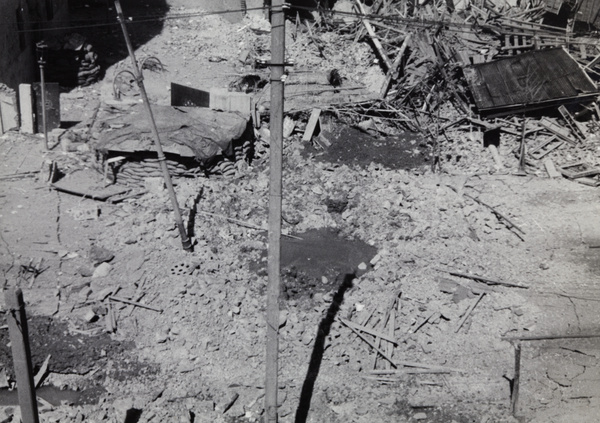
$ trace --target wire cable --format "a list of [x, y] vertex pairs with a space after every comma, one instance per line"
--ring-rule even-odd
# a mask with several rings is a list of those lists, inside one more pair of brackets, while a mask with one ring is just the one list
[[[362, 14], [354, 12], [337, 11], [320, 8], [291, 5], [289, 9], [312, 12], [316, 11], [323, 12], [329, 15], [336, 15], [356, 19], [357, 23], [363, 20], [386, 22], [401, 24], [413, 29], [431, 29], [436, 27], [445, 31], [458, 34], [463, 33], [473, 33], [473, 29], [484, 28], [477, 23], [455, 22], [447, 20], [425, 19], [419, 17], [409, 18], [399, 15]], [[156, 14], [132, 15], [127, 17], [127, 24], [143, 24], [193, 18], [228, 14], [233, 13], [247, 13], [251, 11], [268, 11], [268, 6], [250, 8], [230, 9], [225, 11], [174, 13], [170, 15]], [[24, 33], [58, 31], [118, 26], [119, 24], [114, 15], [115, 22], [94, 23], [78, 25], [68, 25], [49, 28], [26, 29], [18, 30], [15, 33]], [[67, 21], [31, 21], [27, 23], [43, 26], [65, 22]], [[527, 32], [552, 32], [547, 28], [527, 28]], [[560, 28], [556, 28], [557, 33], [568, 35], [565, 31]], [[87, 20], [78, 20], [75, 22], [82, 22]], [[88, 21], [97, 21], [97, 19], [91, 19]]]

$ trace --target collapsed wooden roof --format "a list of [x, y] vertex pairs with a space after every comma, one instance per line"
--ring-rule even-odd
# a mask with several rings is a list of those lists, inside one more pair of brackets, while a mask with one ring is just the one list
[[536, 50], [516, 56], [504, 58], [490, 62], [465, 67], [463, 71], [470, 87], [475, 103], [481, 114], [496, 116], [538, 109], [554, 105], [575, 102], [581, 102], [593, 98], [599, 94], [599, 90], [590, 78], [564, 48], [554, 48], [552, 49]]

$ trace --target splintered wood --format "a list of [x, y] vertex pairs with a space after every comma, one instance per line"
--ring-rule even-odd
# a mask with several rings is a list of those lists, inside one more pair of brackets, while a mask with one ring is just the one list
[[[444, 366], [430, 365], [412, 361], [400, 360], [393, 358], [394, 352], [394, 347], [397, 347], [399, 343], [395, 336], [396, 328], [396, 314], [399, 307], [399, 300], [402, 292], [397, 291], [395, 295], [391, 298], [390, 303], [384, 310], [384, 315], [382, 320], [376, 319], [371, 323], [371, 327], [366, 326], [373, 316], [373, 312], [369, 313], [362, 323], [358, 324], [337, 316], [336, 320], [352, 331], [361, 340], [371, 347], [375, 353], [373, 360], [373, 370], [371, 373], [374, 380], [388, 379], [387, 375], [397, 376], [404, 374], [435, 373], [439, 373], [462, 372], [462, 370]], [[377, 369], [378, 365], [378, 358], [382, 358], [383, 364], [379, 365], [384, 369]], [[428, 320], [434, 316], [440, 313], [433, 313]]]
[[[527, 144], [528, 148], [521, 151], [520, 169], [522, 174], [548, 169], [552, 177], [557, 176], [542, 159], [570, 153], [561, 151], [576, 146], [583, 154], [591, 135], [599, 129], [583, 124], [581, 116], [600, 112], [593, 98], [583, 96], [542, 98], [545, 88], [540, 85], [527, 101], [518, 101], [521, 89], [506, 94], [515, 102], [504, 109], [497, 106], [480, 110], [474, 86], [495, 82], [492, 74], [475, 84], [467, 77], [480, 65], [511, 59], [547, 50], [565, 50], [573, 65], [584, 71], [578, 78], [579, 83], [600, 75], [600, 49], [592, 34], [541, 24], [547, 11], [535, 0], [524, 1], [515, 6], [500, 7], [486, 0], [471, 1], [466, 9], [464, 4], [452, 6], [446, 0], [435, 0], [416, 5], [398, 0], [374, 1], [352, 0], [354, 15], [321, 12], [319, 25], [309, 26], [310, 36], [315, 45], [319, 28], [336, 29], [343, 39], [368, 42], [375, 58], [373, 66], [379, 67], [385, 78], [377, 90], [378, 98], [364, 101], [352, 100], [318, 105], [350, 124], [359, 125], [367, 121], [377, 134], [392, 134], [406, 130], [427, 134], [435, 146], [453, 144], [471, 134], [471, 126], [449, 126], [447, 122], [468, 120], [486, 130], [495, 130], [511, 136], [500, 141]], [[499, 141], [487, 146], [497, 171], [510, 167]], [[536, 128], [521, 135], [523, 112], [540, 108], [546, 116], [529, 119], [528, 123]], [[600, 178], [594, 177], [576, 181], [591, 186], [600, 186]], [[536, 72], [552, 74], [554, 68], [549, 64]], [[570, 103], [587, 109], [579, 117]], [[510, 121], [499, 117], [512, 116]], [[519, 237], [523, 234], [514, 226]], [[520, 75], [509, 76], [518, 79]]]

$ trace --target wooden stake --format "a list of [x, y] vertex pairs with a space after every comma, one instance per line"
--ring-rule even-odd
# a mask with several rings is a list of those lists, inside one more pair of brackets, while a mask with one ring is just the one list
[[39, 423], [39, 417], [33, 377], [33, 368], [31, 360], [31, 353], [29, 344], [27, 320], [23, 298], [21, 289], [12, 290], [6, 291], [6, 305], [8, 310], [7, 317], [11, 342], [14, 367], [17, 382], [19, 402], [23, 423]]
[[120, 2], [120, 0], [114, 0], [118, 19], [120, 23], [134, 71], [135, 78], [140, 91], [154, 137], [154, 143], [164, 180], [172, 205], [177, 226], [179, 230], [182, 246], [185, 251], [191, 252], [193, 249], [192, 243], [188, 237], [183, 222], [176, 195], [174, 190], [161, 143], [159, 134], [143, 81], [143, 77], [137, 63], [131, 41], [128, 34]]
[[270, 148], [269, 215], [268, 222], [269, 226], [268, 235], [268, 276], [266, 322], [266, 363], [265, 386], [265, 401], [266, 423], [274, 423], [278, 422], [277, 403], [278, 379], [278, 353], [279, 303], [281, 271], [280, 257], [281, 253], [282, 191], [282, 151], [283, 129], [284, 93], [284, 83], [283, 79], [285, 63], [285, 13], [283, 0], [273, 0], [271, 12], [271, 69]]
[[511, 396], [511, 409], [512, 415], [516, 417], [518, 406], [519, 387], [520, 379], [520, 372], [521, 350], [521, 346], [518, 342], [515, 346], [515, 371], [513, 381]]

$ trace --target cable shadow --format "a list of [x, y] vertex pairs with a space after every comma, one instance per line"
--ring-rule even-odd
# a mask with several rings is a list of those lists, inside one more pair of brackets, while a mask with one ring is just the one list
[[331, 327], [343, 301], [344, 296], [347, 290], [353, 286], [353, 281], [357, 276], [354, 274], [345, 274], [344, 278], [333, 298], [332, 302], [325, 316], [320, 322], [305, 380], [302, 387], [300, 398], [295, 418], [295, 423], [306, 423], [316, 380], [318, 376], [322, 360], [325, 347], [325, 341], [330, 332]]

